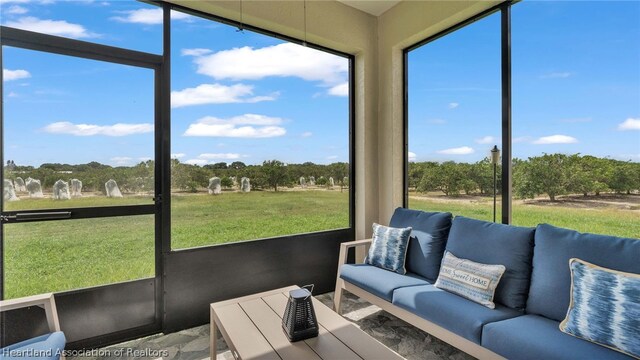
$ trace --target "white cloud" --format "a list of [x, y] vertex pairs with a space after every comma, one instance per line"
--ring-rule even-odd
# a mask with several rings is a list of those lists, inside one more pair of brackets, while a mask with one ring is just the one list
[[18, 5], [14, 5], [7, 9], [6, 12], [8, 14], [12, 14], [17, 15], [24, 14], [28, 12], [28, 9]]
[[349, 94], [349, 85], [348, 81], [330, 88], [328, 91], [329, 96], [330, 95], [337, 96], [348, 96]]
[[212, 53], [212, 50], [203, 48], [195, 48], [191, 49], [182, 49], [181, 51], [181, 55], [184, 56], [194, 56], [198, 57]]
[[437, 151], [438, 154], [451, 155], [466, 155], [474, 153], [476, 151], [472, 148], [467, 146], [462, 146], [464, 147], [451, 148]]
[[57, 36], [61, 36], [78, 39], [79, 38], [90, 38], [97, 37], [100, 35], [90, 32], [81, 25], [72, 23], [62, 20], [47, 20], [39, 19], [35, 17], [28, 16], [20, 18], [16, 21], [10, 21], [5, 24], [7, 26], [25, 30], [48, 34]]
[[626, 120], [618, 125], [617, 129], [621, 131], [636, 130], [640, 130], [640, 118], [627, 118]]
[[203, 84], [193, 88], [188, 88], [181, 90], [171, 92], [171, 104], [173, 108], [196, 105], [209, 104], [236, 103], [254, 103], [264, 101], [271, 101], [276, 99], [279, 94], [276, 93], [269, 96], [260, 96], [250, 97], [253, 93], [253, 86], [249, 85], [239, 84], [229, 86], [217, 84]]
[[[163, 20], [163, 11], [160, 7], [156, 9], [141, 9], [122, 11], [123, 16], [117, 16], [110, 18], [113, 20], [125, 23], [133, 23], [149, 25], [155, 25], [162, 24]], [[171, 19], [176, 20], [185, 20], [191, 17], [189, 15], [181, 12], [171, 11]]]
[[543, 79], [550, 79], [563, 78], [567, 78], [573, 75], [571, 72], [552, 72], [548, 73], [540, 75], [540, 78]]
[[20, 69], [15, 70], [3, 69], [3, 81], [9, 81], [27, 78], [31, 77], [31, 75], [28, 71]]
[[46, 132], [56, 134], [68, 134], [76, 136], [92, 136], [96, 135], [113, 136], [123, 136], [154, 132], [154, 125], [149, 123], [135, 124], [127, 124], [119, 123], [112, 125], [75, 124], [68, 122], [56, 122], [46, 126], [43, 130]]
[[553, 135], [549, 136], [541, 137], [531, 143], [536, 144], [565, 144], [576, 143], [579, 141], [575, 138], [570, 136], [564, 135]]
[[3, 5], [13, 3], [24, 4], [30, 2], [30, 0], [0, 0], [0, 5]]
[[314, 134], [313, 133], [308, 131], [303, 133], [300, 136], [304, 138], [310, 137]]
[[188, 159], [190, 160], [186, 160], [185, 163], [191, 165], [195, 165], [202, 166], [208, 164], [208, 160], [204, 159]]
[[327, 159], [330, 160], [334, 160], [338, 159], [338, 156], [336, 155], [331, 155], [333, 156], [328, 156]]
[[413, 162], [416, 160], [417, 156], [414, 152], [408, 152], [408, 161]]
[[446, 124], [447, 122], [446, 120], [440, 119], [431, 119], [426, 121], [429, 122], [427, 123], [438, 125]]
[[448, 108], [450, 109], [454, 109], [458, 107], [459, 107], [459, 103], [455, 102], [452, 102], [448, 104]]
[[139, 157], [138, 160], [144, 162], [151, 160], [153, 160], [153, 158], [149, 157]]
[[241, 155], [237, 153], [203, 153], [198, 156], [199, 159], [214, 160], [233, 160], [241, 158]]
[[277, 45], [256, 49], [247, 46], [220, 51], [209, 55], [195, 58], [195, 62], [198, 67], [198, 73], [220, 79], [244, 80], [242, 79], [258, 80], [267, 77], [297, 77], [309, 81], [319, 81], [328, 86], [334, 86], [344, 82], [348, 72], [348, 60], [328, 53], [291, 43], [285, 43]]
[[115, 165], [125, 165], [130, 163], [133, 159], [130, 157], [113, 157], [109, 160]]
[[178, 159], [182, 158], [186, 156], [186, 154], [182, 153], [172, 153], [171, 156], [172, 159]]
[[481, 144], [491, 144], [496, 142], [496, 138], [492, 136], [484, 136], [484, 137], [476, 139], [475, 140], [476, 143]]
[[246, 138], [265, 138], [282, 136], [286, 134], [286, 129], [277, 125], [282, 123], [284, 119], [252, 114], [246, 114], [240, 116], [224, 119], [209, 116], [199, 119], [194, 123], [189, 125], [188, 129], [185, 131], [184, 136], [231, 137]]

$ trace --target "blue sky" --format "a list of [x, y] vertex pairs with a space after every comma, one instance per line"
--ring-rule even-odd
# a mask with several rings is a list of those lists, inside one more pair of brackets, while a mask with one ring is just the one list
[[[201, 165], [208, 163], [242, 161], [248, 164], [258, 164], [267, 159], [278, 159], [288, 163], [348, 161], [348, 59], [246, 31], [239, 32], [233, 27], [174, 12], [172, 18], [172, 155], [184, 162]], [[82, 163], [93, 161], [114, 165], [131, 165], [153, 157], [153, 74], [151, 70], [4, 47], [5, 157], [21, 165], [38, 165], [45, 162]], [[161, 12], [157, 7], [132, 1], [3, 1], [1, 12], [3, 25], [10, 26], [114, 46], [159, 54], [161, 50]]]
[[[578, 153], [640, 162], [640, 2], [636, 1], [525, 1], [512, 7], [512, 37], [513, 157], [525, 158], [546, 153]], [[500, 37], [500, 14], [495, 14], [411, 52], [409, 56], [409, 150], [416, 161], [433, 160], [477, 161], [487, 156], [494, 144], [501, 148]]]
[[[239, 161], [254, 165], [270, 158], [292, 163], [311, 162], [326, 163], [348, 160], [348, 133], [347, 60], [268, 37], [179, 13], [172, 14], [172, 154], [181, 161], [196, 164]], [[513, 6], [513, 156], [524, 158], [546, 152], [581, 153], [640, 162], [640, 1], [586, 2], [524, 1]], [[113, 165], [130, 165], [153, 157], [153, 74], [151, 70], [4, 47], [3, 53], [5, 137], [4, 144], [5, 158], [22, 165], [38, 165], [46, 162], [81, 163], [96, 161]], [[500, 16], [495, 14], [410, 53], [409, 148], [412, 160], [437, 160], [476, 161], [486, 156], [492, 145], [500, 145]], [[0, 22], [5, 25], [157, 54], [161, 53], [161, 13], [156, 7], [132, 1], [105, 1], [1, 0]]]

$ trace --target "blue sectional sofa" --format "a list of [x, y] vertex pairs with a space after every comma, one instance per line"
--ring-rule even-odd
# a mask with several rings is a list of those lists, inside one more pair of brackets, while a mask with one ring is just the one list
[[[334, 301], [336, 311], [340, 311], [342, 291], [346, 290], [376, 305], [421, 329], [480, 359], [631, 359], [631, 357], [605, 347], [565, 334], [559, 330], [559, 325], [566, 315], [570, 300], [571, 284], [569, 259], [576, 258], [623, 272], [640, 273], [640, 240], [636, 239], [581, 233], [544, 224], [531, 228], [492, 223], [458, 216], [453, 219], [450, 213], [433, 213], [397, 208], [388, 224], [392, 227], [413, 227], [405, 264], [408, 273], [403, 275], [366, 264], [346, 264], [349, 248], [362, 247], [367, 251], [371, 240], [361, 240], [342, 244]], [[479, 263], [504, 265], [506, 269], [495, 292], [494, 310], [434, 286], [445, 249], [460, 258], [468, 259]]]

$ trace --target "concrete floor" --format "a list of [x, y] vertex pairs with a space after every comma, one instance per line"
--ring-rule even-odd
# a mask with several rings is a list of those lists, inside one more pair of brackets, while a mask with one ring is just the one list
[[[346, 292], [343, 304], [343, 316], [355, 324], [368, 334], [407, 359], [424, 360], [467, 360], [473, 358], [464, 353], [370, 304]], [[127, 342], [101, 349], [102, 353], [85, 354], [89, 356], [67, 357], [71, 359], [95, 360], [102, 359], [120, 359], [124, 358], [137, 359], [196, 360], [209, 359], [209, 325], [205, 325], [166, 335], [160, 334]], [[221, 338], [218, 344], [218, 353], [217, 360], [230, 360], [234, 358]], [[332, 293], [315, 296], [327, 306], [332, 307]]]

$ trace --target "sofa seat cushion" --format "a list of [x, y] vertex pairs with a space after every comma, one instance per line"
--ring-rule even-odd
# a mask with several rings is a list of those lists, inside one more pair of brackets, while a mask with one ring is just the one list
[[527, 313], [539, 315], [561, 322], [566, 316], [570, 301], [571, 287], [571, 274], [569, 264], [570, 258], [577, 258], [590, 263], [613, 270], [630, 273], [640, 274], [640, 240], [637, 239], [582, 233], [545, 224], [540, 224], [537, 228], [535, 234], [535, 244], [533, 260], [533, 270], [529, 295], [526, 308]]
[[390, 226], [395, 227], [412, 227], [412, 231], [406, 258], [406, 267], [407, 271], [417, 274], [433, 282], [437, 279], [452, 220], [452, 214], [448, 212], [427, 212], [402, 208], [397, 208], [394, 212], [390, 221]]
[[0, 349], [0, 359], [5, 360], [30, 359], [58, 359], [66, 343], [66, 338], [62, 332], [54, 332], [33, 338], [14, 344], [8, 346], [4, 348]]
[[495, 292], [494, 302], [499, 303], [514, 309], [524, 309], [526, 304], [532, 268], [534, 228], [520, 227], [489, 222], [457, 216], [453, 221], [446, 249], [458, 257], [485, 264], [497, 264], [504, 265], [506, 269]]
[[629, 360], [633, 358], [607, 348], [566, 334], [560, 331], [558, 322], [538, 315], [526, 315], [515, 318], [489, 324], [484, 327], [482, 337], [482, 346], [508, 359], [521, 360], [537, 360], [541, 359], [550, 360], [570, 359]]
[[476, 343], [480, 344], [483, 325], [493, 322], [520, 316], [522, 312], [497, 304], [495, 309], [490, 309], [484, 306], [443, 290], [439, 289], [432, 285], [426, 285], [395, 289], [393, 297], [393, 304]]
[[340, 271], [340, 277], [344, 280], [365, 290], [391, 303], [393, 292], [395, 289], [403, 287], [425, 285], [430, 284], [426, 279], [418, 275], [410, 273], [403, 275], [376, 267], [372, 265], [364, 264], [346, 264], [341, 266]]

